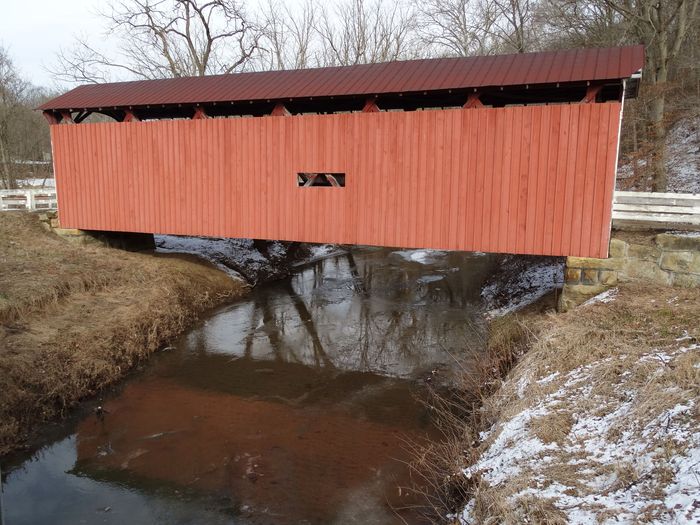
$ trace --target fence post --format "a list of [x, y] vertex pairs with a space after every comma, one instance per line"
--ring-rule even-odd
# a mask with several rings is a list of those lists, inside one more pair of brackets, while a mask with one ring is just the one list
[[25, 192], [26, 202], [26, 206], [28, 211], [33, 211], [35, 208], [35, 203], [34, 194], [33, 190], [26, 190]]

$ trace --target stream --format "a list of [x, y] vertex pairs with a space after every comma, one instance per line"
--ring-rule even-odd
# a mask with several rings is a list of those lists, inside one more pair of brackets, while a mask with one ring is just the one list
[[249, 295], [217, 310], [99, 400], [88, 404], [50, 432], [39, 449], [2, 464], [5, 525], [34, 524], [351, 524], [420, 523], [418, 514], [410, 509], [417, 501], [410, 488], [408, 444], [418, 444], [438, 435], [421, 400], [427, 381], [448, 385], [455, 373], [455, 361], [469, 348], [479, 348], [483, 339], [480, 291], [493, 266], [490, 256], [461, 253], [358, 248], [297, 269], [289, 278], [256, 287]]

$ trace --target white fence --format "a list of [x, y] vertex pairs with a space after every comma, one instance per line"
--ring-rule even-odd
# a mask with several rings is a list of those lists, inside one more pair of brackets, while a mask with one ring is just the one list
[[0, 211], [23, 210], [35, 211], [46, 210], [57, 210], [57, 201], [55, 189], [18, 189], [16, 190], [0, 190]]
[[[656, 193], [621, 191], [615, 191], [612, 216], [614, 229], [684, 229], [700, 230], [700, 194]], [[17, 190], [0, 190], [0, 211], [21, 210], [37, 211], [57, 209], [56, 189], [19, 189]]]
[[667, 229], [700, 230], [700, 194], [662, 193], [632, 192], [628, 191], [615, 191], [612, 216], [614, 229]]

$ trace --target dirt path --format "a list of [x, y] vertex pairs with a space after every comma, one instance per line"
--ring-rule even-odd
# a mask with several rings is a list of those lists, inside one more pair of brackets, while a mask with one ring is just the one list
[[247, 285], [232, 279], [219, 270], [190, 258], [126, 252], [97, 245], [75, 245], [44, 230], [34, 215], [2, 213], [0, 217], [0, 456], [24, 445], [40, 423], [65, 414], [70, 407], [120, 378], [138, 362], [179, 334], [203, 312], [246, 291]]

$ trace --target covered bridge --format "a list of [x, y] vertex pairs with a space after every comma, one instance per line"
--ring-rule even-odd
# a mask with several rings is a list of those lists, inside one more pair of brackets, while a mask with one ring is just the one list
[[[636, 95], [644, 50], [637, 46], [481, 57], [430, 59], [368, 65], [84, 85], [46, 103], [41, 108], [50, 123], [61, 226], [88, 230], [158, 233], [552, 255], [607, 256], [623, 100]], [[115, 122], [84, 122], [93, 112], [109, 116]]]

